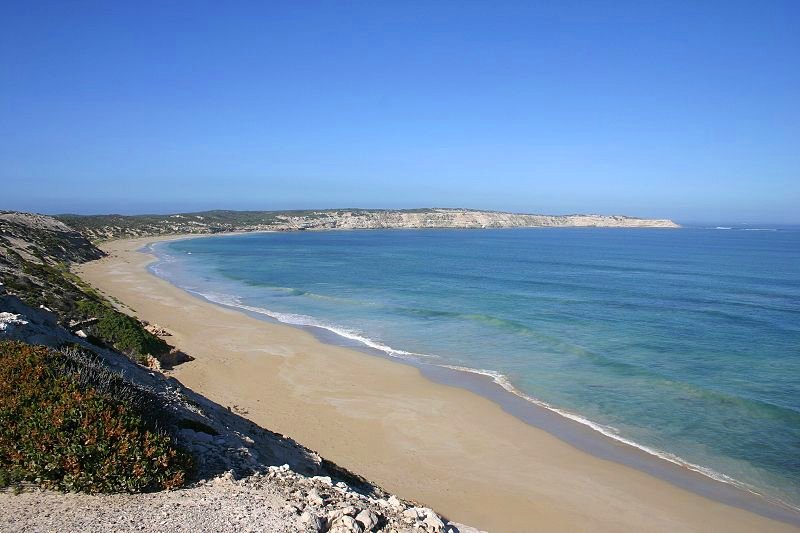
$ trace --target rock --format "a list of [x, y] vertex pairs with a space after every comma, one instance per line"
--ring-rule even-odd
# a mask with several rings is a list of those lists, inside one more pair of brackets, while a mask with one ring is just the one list
[[332, 522], [339, 518], [343, 516], [355, 516], [358, 511], [356, 508], [351, 505], [329, 511], [327, 515], [330, 522]]
[[155, 324], [145, 324], [145, 329], [152, 334], [156, 336], [162, 337], [167, 336], [172, 336], [169, 332], [163, 328]]
[[363, 533], [363, 527], [352, 517], [344, 515], [332, 522], [329, 533]]
[[428, 508], [420, 507], [413, 507], [404, 511], [401, 516], [403, 521], [408, 524], [432, 533], [443, 533], [445, 530], [445, 523], [434, 511]]
[[0, 298], [0, 327], [0, 339], [7, 339], [18, 340], [30, 344], [42, 344], [55, 347], [65, 343], [71, 343], [80, 339], [65, 329], [58, 326], [54, 315], [41, 309], [35, 309], [27, 306], [15, 296], [7, 295]]
[[314, 487], [307, 493], [306, 499], [309, 503], [313, 505], [322, 506], [324, 502], [323, 498], [320, 496], [318, 491]]
[[69, 332], [58, 325], [58, 317], [53, 313], [44, 307], [34, 308], [27, 305], [18, 297], [11, 295], [7, 295], [0, 298], [0, 309], [13, 314], [23, 315], [24, 319], [36, 325], [45, 327], [58, 328], [68, 336]]
[[158, 371], [162, 371], [162, 367], [161, 363], [158, 359], [153, 356], [148, 354], [146, 357], [145, 367]]
[[356, 521], [360, 523], [363, 527], [364, 531], [370, 532], [374, 530], [377, 526], [380, 520], [380, 516], [374, 512], [368, 509], [364, 509], [358, 513], [355, 517]]
[[16, 328], [30, 324], [21, 314], [18, 314], [6, 312], [2, 312], [0, 315], [0, 331], [6, 332], [10, 335]]
[[284, 507], [284, 511], [285, 511], [290, 514], [300, 514], [301, 509], [297, 506], [293, 504], [288, 504]]
[[297, 520], [298, 524], [302, 527], [315, 532], [323, 531], [325, 526], [325, 522], [322, 518], [311, 513], [307, 511], [304, 511]]
[[402, 512], [402, 517], [403, 521], [409, 524], [415, 524], [420, 517], [417, 511], [417, 508], [411, 508]]
[[429, 509], [427, 509], [427, 513], [425, 518], [423, 521], [428, 531], [436, 533], [444, 532], [445, 528], [445, 524], [439, 516]]
[[197, 432], [191, 429], [181, 429], [181, 435], [186, 441], [191, 442], [196, 442], [209, 443], [213, 442], [214, 438], [213, 436], [207, 433], [201, 431]]
[[158, 360], [161, 366], [166, 368], [170, 368], [185, 362], [193, 360], [193, 358], [185, 353], [173, 347], [167, 354], [159, 355]]
[[392, 495], [387, 501], [390, 507], [394, 509], [399, 511], [405, 509], [406, 506], [394, 495]]

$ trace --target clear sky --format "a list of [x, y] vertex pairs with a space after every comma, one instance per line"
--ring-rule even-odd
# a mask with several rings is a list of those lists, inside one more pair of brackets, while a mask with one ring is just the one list
[[49, 212], [164, 212], [218, 208], [253, 209], [450, 206], [547, 213], [600, 212], [694, 220], [800, 222], [800, 1], [531, 1], [199, 2], [86, 2], [0, 1], [0, 208]]

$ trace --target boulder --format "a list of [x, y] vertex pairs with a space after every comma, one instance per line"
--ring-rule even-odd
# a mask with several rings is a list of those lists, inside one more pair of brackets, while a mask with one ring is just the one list
[[319, 532], [324, 530], [325, 525], [325, 521], [320, 517], [313, 514], [307, 511], [305, 511], [298, 517], [297, 522], [300, 528], [308, 530], [315, 532]]
[[376, 528], [380, 521], [380, 516], [374, 512], [368, 509], [364, 509], [355, 516], [355, 520], [360, 523], [363, 527], [364, 531], [369, 532], [373, 531]]
[[343, 507], [329, 511], [327, 515], [330, 522], [333, 522], [339, 518], [343, 516], [355, 516], [358, 511], [356, 508], [351, 505]]
[[423, 523], [428, 531], [434, 533], [440, 533], [445, 531], [445, 524], [443, 520], [435, 513], [428, 509]]
[[322, 506], [324, 502], [323, 498], [320, 495], [316, 488], [312, 488], [310, 491], [309, 489], [306, 499], [310, 505]]
[[331, 527], [328, 533], [363, 533], [363, 527], [351, 516], [343, 515], [331, 523]]
[[405, 505], [394, 495], [392, 495], [387, 501], [390, 507], [398, 511], [405, 509]]
[[402, 517], [403, 521], [409, 524], [413, 524], [417, 522], [421, 517], [417, 511], [417, 508], [410, 508], [402, 512]]

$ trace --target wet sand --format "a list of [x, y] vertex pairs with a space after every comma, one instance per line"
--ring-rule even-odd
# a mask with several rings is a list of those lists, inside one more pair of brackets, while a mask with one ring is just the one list
[[322, 342], [308, 331], [256, 319], [238, 311], [208, 303], [150, 274], [146, 268], [154, 256], [137, 251], [156, 238], [110, 242], [102, 246], [111, 256], [79, 267], [76, 272], [90, 284], [130, 306], [137, 316], [168, 329], [174, 335], [166, 339], [196, 359], [177, 367], [172, 374], [187, 386], [224, 405], [235, 406], [254, 422], [292, 438], [405, 498], [420, 501], [452, 519], [495, 532], [526, 531], [798, 531], [793, 526], [700, 495], [626, 465], [593, 455], [519, 419], [488, 399], [469, 390], [431, 381], [418, 368]]

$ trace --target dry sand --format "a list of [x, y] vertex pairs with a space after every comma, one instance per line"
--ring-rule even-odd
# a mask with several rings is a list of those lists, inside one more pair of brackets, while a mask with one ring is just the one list
[[798, 531], [792, 526], [697, 495], [632, 468], [592, 456], [508, 414], [496, 404], [472, 392], [431, 382], [413, 367], [321, 342], [308, 332], [285, 325], [268, 323], [201, 300], [150, 274], [145, 267], [155, 258], [137, 250], [156, 239], [113, 241], [102, 246], [111, 256], [79, 267], [78, 274], [95, 287], [129, 305], [138, 317], [158, 324], [174, 334], [168, 340], [196, 359], [175, 369], [174, 376], [189, 387], [219, 403], [246, 410], [250, 419], [264, 427], [290, 436], [329, 459], [368, 478], [401, 497], [419, 501], [454, 520], [494, 532], [535, 531]]

